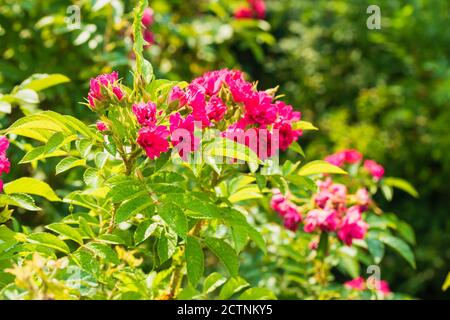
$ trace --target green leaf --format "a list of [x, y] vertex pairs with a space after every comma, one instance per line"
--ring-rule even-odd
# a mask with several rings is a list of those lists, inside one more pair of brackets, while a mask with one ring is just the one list
[[447, 276], [442, 286], [442, 290], [445, 291], [450, 287], [450, 271], [447, 275]]
[[292, 127], [293, 127], [294, 130], [305, 130], [303, 131], [310, 130], [320, 130], [311, 123], [306, 121], [298, 121], [294, 123]]
[[40, 91], [53, 86], [63, 83], [70, 82], [69, 78], [61, 74], [39, 74], [33, 76], [38, 77], [38, 78], [22, 84], [22, 88], [26, 89], [30, 89], [36, 91]]
[[205, 280], [203, 286], [203, 292], [207, 294], [212, 292], [224, 284], [227, 280], [225, 277], [220, 274], [216, 272], [212, 272]]
[[234, 249], [227, 243], [223, 240], [211, 237], [207, 237], [205, 240], [206, 244], [211, 251], [217, 256], [227, 269], [231, 276], [238, 276], [239, 266], [239, 260], [237, 255]]
[[175, 253], [177, 245], [177, 237], [176, 233], [172, 232], [166, 232], [165, 234], [161, 235], [161, 236], [158, 241], [157, 245], [157, 249], [158, 255], [160, 259], [160, 262], [163, 263], [166, 261]]
[[298, 174], [301, 176], [307, 176], [317, 174], [322, 174], [326, 173], [331, 174], [347, 174], [347, 172], [338, 167], [331, 164], [325, 161], [320, 160], [316, 160], [308, 163], [299, 169]]
[[45, 153], [51, 153], [57, 150], [63, 143], [65, 139], [65, 135], [61, 132], [57, 132], [51, 136], [45, 146]]
[[[245, 145], [231, 140], [226, 138], [216, 138], [213, 142], [206, 147], [205, 154], [206, 158], [207, 156], [234, 159], [244, 161], [249, 163], [258, 164], [261, 162], [255, 152]], [[224, 158], [222, 163], [227, 163]]]
[[251, 289], [247, 289], [244, 293], [239, 296], [239, 300], [275, 300], [276, 296], [269, 290], [265, 288], [249, 288]]
[[35, 178], [23, 177], [9, 183], [4, 186], [4, 191], [6, 194], [23, 193], [31, 194], [41, 196], [51, 201], [62, 201], [55, 193], [48, 184]]
[[371, 238], [367, 238], [366, 241], [368, 248], [369, 252], [373, 258], [375, 263], [375, 264], [379, 264], [382, 260], [384, 255], [384, 244], [378, 240], [376, 239]]
[[35, 90], [27, 89], [22, 89], [15, 93], [14, 97], [22, 102], [22, 103], [35, 104], [39, 103], [39, 97]]
[[413, 245], [416, 243], [415, 234], [413, 229], [410, 225], [405, 222], [401, 221], [398, 221], [396, 222], [397, 230], [402, 237], [409, 243]]
[[131, 217], [153, 206], [153, 201], [149, 195], [144, 194], [144, 195], [137, 197], [122, 203], [118, 209], [115, 215], [115, 223], [120, 223], [125, 221]]
[[143, 186], [137, 184], [134, 180], [127, 179], [126, 181], [117, 184], [113, 186], [108, 194], [108, 198], [110, 198], [112, 202], [116, 203], [125, 201], [143, 194], [149, 193], [141, 187]]
[[229, 299], [235, 294], [240, 291], [249, 286], [248, 282], [242, 278], [240, 277], [233, 277], [228, 280], [222, 288], [220, 292], [220, 299], [225, 300]]
[[304, 159], [306, 156], [304, 152], [303, 149], [298, 143], [298, 142], [295, 141], [290, 145], [289, 149], [290, 149], [302, 156]]
[[204, 270], [204, 257], [202, 248], [199, 242], [196, 238], [188, 236], [186, 240], [185, 256], [186, 260], [187, 268], [187, 276], [190, 283], [194, 286], [196, 286], [203, 274]]
[[400, 239], [390, 235], [386, 234], [381, 234], [378, 239], [396, 251], [415, 269], [416, 267], [414, 255], [411, 249], [408, 244], [404, 241]]
[[34, 199], [30, 196], [26, 194], [22, 193], [16, 193], [8, 195], [4, 194], [0, 194], [0, 202], [3, 203], [14, 206], [20, 207], [30, 211], [37, 211], [42, 210], [37, 206], [35, 204]]
[[119, 264], [120, 262], [116, 252], [109, 246], [105, 244], [99, 243], [91, 242], [87, 244], [86, 243], [85, 248], [86, 248], [93, 252], [94, 254], [107, 262], [115, 264]]
[[143, 242], [147, 239], [157, 230], [158, 224], [159, 223], [156, 223], [151, 220], [145, 220], [138, 226], [134, 234], [135, 245], [136, 244], [137, 245]]
[[34, 233], [29, 235], [27, 238], [28, 242], [37, 244], [54, 249], [58, 250], [64, 253], [68, 254], [70, 251], [68, 247], [65, 242], [61, 240], [56, 236], [52, 234], [43, 232], [37, 232], [39, 233]]
[[144, 59], [143, 54], [144, 39], [143, 37], [141, 20], [142, 20], [144, 10], [148, 7], [148, 0], [140, 0], [138, 6], [135, 7], [134, 14], [133, 31], [134, 39], [133, 50], [135, 54], [136, 59], [135, 82], [135, 90], [139, 82], [136, 79], [138, 79], [142, 76], [145, 85], [146, 84], [150, 83], [153, 77], [153, 70], [150, 63]]
[[388, 177], [383, 179], [383, 183], [391, 187], [392, 187], [403, 190], [412, 196], [416, 198], [420, 195], [419, 194], [415, 188], [408, 182], [402, 179], [398, 178], [390, 177]]
[[158, 207], [158, 213], [161, 218], [166, 222], [168, 226], [178, 234], [181, 238], [185, 239], [187, 234], [188, 230], [187, 220], [181, 208], [172, 202], [166, 202]]
[[70, 169], [79, 166], [85, 166], [86, 164], [86, 160], [73, 157], [67, 157], [63, 159], [56, 165], [56, 166], [55, 170], [57, 175]]
[[73, 228], [66, 224], [62, 223], [52, 223], [54, 224], [47, 225], [46, 228], [59, 234], [67, 238], [76, 242], [81, 245], [83, 245], [83, 242], [81, 234], [74, 228]]

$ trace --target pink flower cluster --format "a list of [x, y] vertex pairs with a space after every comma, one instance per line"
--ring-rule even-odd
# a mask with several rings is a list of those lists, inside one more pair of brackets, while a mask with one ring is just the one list
[[289, 230], [293, 231], [297, 230], [298, 226], [302, 220], [302, 218], [298, 207], [282, 194], [279, 189], [272, 190], [273, 194], [271, 201], [271, 207], [274, 211], [278, 212], [283, 219], [284, 225]]
[[[349, 149], [348, 150], [344, 150], [331, 155], [325, 158], [326, 161], [334, 165], [341, 167], [347, 164], [353, 164], [361, 162], [363, 157], [361, 153], [355, 150]], [[381, 165], [376, 162], [372, 160], [364, 160], [364, 167], [372, 176], [377, 182], [383, 177], [385, 173], [385, 169]]]
[[377, 281], [371, 281], [376, 283], [368, 283], [369, 285], [370, 286], [366, 285], [366, 281], [363, 277], [358, 277], [354, 279], [346, 282], [344, 284], [347, 288], [352, 289], [357, 291], [361, 291], [365, 290], [369, 288], [375, 288], [376, 290], [384, 295], [388, 295], [391, 291], [388, 282], [383, 280]]
[[144, 27], [143, 36], [144, 40], [149, 44], [144, 45], [144, 48], [148, 48], [152, 44], [155, 42], [154, 39], [154, 35], [152, 31], [150, 29], [154, 21], [154, 13], [152, 8], [146, 8], [143, 13], [143, 16], [141, 21]]
[[[362, 214], [368, 207], [371, 200], [368, 191], [363, 188], [358, 190], [355, 195], [349, 195], [345, 185], [333, 182], [329, 177], [324, 181], [318, 181], [319, 191], [313, 196], [314, 208], [307, 213], [304, 219], [304, 225], [303, 230], [308, 233], [319, 231], [326, 232], [336, 232], [339, 239], [347, 245], [351, 245], [354, 239], [364, 239], [369, 226], [362, 218]], [[271, 202], [272, 207], [275, 211], [280, 212], [280, 207], [276, 205], [282, 202], [283, 197], [278, 192], [273, 194]], [[296, 229], [301, 219], [299, 219], [294, 229]], [[288, 208], [286, 204], [283, 208]]]
[[266, 6], [264, 0], [247, 0], [247, 6], [244, 6], [240, 7], [235, 11], [234, 16], [237, 19], [250, 19], [254, 18], [259, 19], [264, 19], [266, 14]]
[[[6, 152], [9, 147], [9, 143], [8, 139], [4, 136], [0, 136], [0, 175], [4, 173], [9, 173], [10, 169], [10, 162], [6, 155]], [[0, 178], [0, 191], [4, 190], [3, 189], [3, 182]]]
[[92, 108], [96, 107], [96, 103], [105, 99], [104, 93], [105, 95], [110, 89], [117, 98], [119, 100], [123, 99], [124, 93], [121, 88], [118, 84], [118, 73], [115, 71], [109, 74], [104, 74], [100, 75], [95, 78], [90, 80], [90, 89], [88, 94], [88, 98], [89, 104]]
[[[216, 71], [209, 72], [191, 82], [185, 90], [178, 87], [173, 88], [169, 97], [169, 104], [178, 101], [178, 108], [186, 108], [195, 121], [201, 123], [201, 127], [212, 127], [220, 125], [226, 116], [240, 115], [234, 122], [230, 124], [222, 135], [232, 140], [245, 144], [255, 151], [260, 158], [270, 157], [277, 149], [286, 150], [303, 132], [293, 128], [293, 124], [301, 119], [301, 113], [293, 110], [292, 106], [288, 105], [281, 101], [274, 101], [272, 96], [265, 91], [258, 91], [252, 83], [246, 81], [240, 71], [224, 69]], [[231, 97], [224, 102], [223, 98], [227, 96]], [[276, 129], [276, 136], [272, 135]], [[252, 140], [258, 140], [255, 144]]]
[[[356, 194], [352, 197], [348, 195], [348, 191], [345, 185], [333, 182], [330, 177], [323, 181], [318, 181], [319, 192], [313, 197], [316, 208], [308, 212], [305, 221], [304, 231], [309, 233], [319, 230], [329, 232], [337, 232], [338, 237], [347, 245], [351, 245], [354, 239], [363, 239], [368, 229], [368, 225], [362, 218], [362, 214], [367, 208], [370, 202], [370, 195], [366, 189], [359, 189]], [[348, 207], [348, 202], [353, 205]], [[357, 200], [350, 201], [351, 198]]]

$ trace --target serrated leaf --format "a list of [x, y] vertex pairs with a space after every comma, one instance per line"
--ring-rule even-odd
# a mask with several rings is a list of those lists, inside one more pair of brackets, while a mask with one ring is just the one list
[[190, 283], [195, 287], [199, 281], [203, 274], [204, 270], [204, 257], [202, 248], [199, 242], [196, 238], [188, 236], [186, 240], [185, 256], [186, 260], [187, 268], [187, 276]]
[[149, 207], [153, 206], [153, 201], [149, 195], [144, 194], [144, 195], [137, 197], [122, 203], [118, 209], [115, 215], [115, 223], [120, 223], [125, 221], [134, 215], [140, 213], [144, 210], [148, 209]]
[[307, 176], [317, 174], [325, 174], [323, 173], [332, 174], [347, 174], [347, 172], [338, 167], [331, 164], [325, 161], [320, 160], [316, 160], [306, 164], [302, 167], [299, 169], [298, 174], [301, 176]]
[[173, 230], [181, 237], [185, 239], [187, 234], [188, 230], [187, 220], [182, 210], [179, 206], [172, 202], [166, 202], [158, 207], [158, 213], [161, 218], [166, 222], [169, 227]]
[[58, 237], [52, 234], [43, 232], [37, 232], [39, 233], [35, 233], [28, 235], [27, 240], [28, 242], [37, 244], [54, 249], [58, 250], [64, 253], [68, 254], [70, 251], [66, 243], [58, 238]]
[[62, 223], [52, 223], [54, 224], [47, 225], [46, 228], [59, 234], [65, 237], [78, 243], [78, 244], [83, 245], [83, 242], [81, 234], [74, 228], [70, 227], [69, 225]]
[[161, 263], [163, 263], [169, 259], [175, 252], [177, 244], [177, 237], [176, 233], [170, 232], [166, 232], [165, 234], [161, 235], [161, 236], [158, 241], [157, 246], [158, 257], [159, 257]]
[[205, 242], [208, 247], [219, 259], [223, 263], [227, 269], [231, 276], [238, 276], [239, 264], [239, 260], [237, 255], [234, 249], [227, 243], [223, 240], [210, 237], [205, 238]]
[[4, 191], [6, 194], [23, 193], [36, 195], [41, 196], [51, 201], [62, 201], [55, 193], [50, 186], [46, 183], [37, 179], [28, 177], [23, 177], [9, 183], [4, 186]]
[[26, 194], [22, 193], [13, 193], [15, 194], [5, 195], [6, 194], [0, 195], [0, 198], [2, 203], [6, 203], [10, 205], [16, 206], [32, 211], [38, 211], [42, 209], [35, 205], [34, 199], [30, 196]]
[[105, 244], [99, 243], [91, 242], [87, 244], [84, 247], [92, 251], [94, 254], [107, 262], [115, 264], [119, 264], [120, 262], [116, 252], [109, 246]]
[[134, 238], [136, 245], [140, 244], [141, 243], [147, 239], [157, 230], [158, 224], [159, 223], [156, 223], [151, 220], [145, 220], [138, 226], [134, 234]]
[[56, 166], [55, 170], [57, 175], [70, 169], [79, 166], [85, 166], [86, 164], [86, 160], [73, 157], [68, 157], [63, 159], [56, 165]]

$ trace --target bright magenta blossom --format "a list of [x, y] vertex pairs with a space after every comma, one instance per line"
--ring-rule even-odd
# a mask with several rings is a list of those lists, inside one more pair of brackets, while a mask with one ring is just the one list
[[136, 117], [139, 124], [143, 126], [153, 126], [156, 122], [156, 105], [152, 102], [149, 102], [145, 103], [139, 103], [135, 104], [132, 106], [132, 110]]
[[346, 163], [351, 164], [358, 163], [362, 158], [362, 154], [357, 151], [352, 149], [347, 149], [349, 150], [344, 150], [336, 153], [325, 158], [326, 161], [332, 164], [340, 167], [344, 165]]
[[192, 115], [188, 115], [186, 118], [182, 118], [178, 112], [170, 116], [170, 126], [171, 140], [172, 144], [178, 151], [180, 156], [185, 160], [187, 154], [196, 150], [199, 145], [200, 139], [194, 135], [195, 127], [195, 121]]
[[148, 157], [153, 160], [160, 157], [161, 153], [169, 151], [169, 144], [167, 140], [169, 133], [167, 127], [160, 125], [162, 126], [148, 127], [144, 127], [139, 130], [138, 135], [137, 142], [145, 151]]
[[205, 110], [209, 120], [213, 120], [217, 122], [223, 119], [224, 116], [227, 110], [227, 106], [225, 104], [222, 100], [222, 99], [216, 96], [212, 96], [206, 105], [206, 110]]
[[144, 26], [147, 27], [153, 24], [154, 20], [154, 13], [153, 9], [149, 7], [144, 10], [142, 19], [141, 21]]
[[358, 277], [354, 279], [346, 282], [343, 285], [351, 289], [359, 291], [365, 290], [366, 286], [365, 281], [365, 279], [361, 277]]
[[337, 211], [331, 210], [316, 209], [309, 212], [308, 213], [305, 219], [304, 232], [310, 233], [317, 230], [317, 228], [323, 231], [329, 232], [334, 231], [337, 229], [340, 222], [339, 217]]
[[271, 200], [271, 205], [272, 209], [278, 213], [283, 219], [283, 223], [286, 228], [292, 231], [296, 231], [299, 224], [302, 220], [298, 207], [288, 199], [288, 198], [281, 194], [279, 189], [272, 190], [273, 196]]
[[244, 6], [239, 8], [235, 11], [234, 15], [236, 19], [250, 19], [248, 18], [264, 19], [266, 14], [266, 6], [264, 0], [247, 0], [248, 6]]
[[368, 289], [370, 289], [375, 290], [384, 295], [387, 295], [391, 293], [391, 291], [388, 282], [384, 280], [380, 280], [378, 281], [372, 278], [367, 279], [367, 282], [364, 278], [360, 277], [358, 277], [354, 279], [346, 282], [344, 284], [345, 287], [358, 291], [362, 291]]
[[97, 121], [96, 126], [98, 131], [102, 131], [100, 132], [104, 131], [108, 130], [108, 129], [105, 123], [101, 121]]
[[368, 229], [368, 225], [362, 218], [361, 214], [361, 210], [359, 206], [354, 206], [349, 208], [344, 218], [341, 226], [338, 232], [338, 236], [346, 245], [351, 246], [353, 239], [364, 239]]
[[[9, 143], [8, 139], [4, 136], [0, 136], [0, 175], [4, 173], [9, 173], [10, 171], [10, 162], [6, 156], [6, 152], [9, 147]], [[4, 190], [3, 189], [3, 182], [0, 178], [0, 191]]]
[[103, 94], [106, 92], [101, 90], [109, 88], [117, 98], [119, 100], [123, 99], [124, 94], [122, 90], [118, 84], [117, 85], [118, 79], [118, 73], [114, 71], [110, 74], [104, 74], [100, 75], [95, 78], [90, 80], [90, 90], [88, 94], [89, 105], [92, 107], [95, 107], [96, 101], [101, 101], [105, 98]]
[[379, 180], [384, 176], [385, 172], [385, 170], [383, 166], [372, 160], [365, 160], [364, 163], [364, 168], [373, 176], [375, 180]]

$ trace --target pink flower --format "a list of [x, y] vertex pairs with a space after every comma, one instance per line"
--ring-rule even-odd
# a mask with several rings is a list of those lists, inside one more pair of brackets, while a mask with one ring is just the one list
[[264, 0], [248, 0], [248, 1], [254, 12], [254, 15], [259, 19], [264, 19], [266, 14], [266, 6]]
[[309, 244], [308, 245], [309, 249], [313, 250], [317, 250], [318, 248], [319, 243], [319, 239], [318, 238], [314, 238], [316, 239], [311, 240]]
[[274, 123], [277, 116], [277, 110], [276, 106], [272, 102], [272, 97], [266, 93], [260, 91], [252, 94], [250, 98], [246, 99], [245, 104], [246, 116], [251, 122], [262, 125], [270, 125]]
[[171, 91], [171, 92], [169, 96], [169, 103], [170, 103], [177, 100], [179, 101], [179, 107], [180, 107], [184, 106], [187, 102], [187, 97], [184, 91], [178, 86], [174, 86]]
[[222, 99], [217, 96], [212, 96], [206, 105], [206, 110], [205, 110], [209, 120], [213, 120], [217, 122], [223, 119], [224, 116], [227, 110], [227, 106], [225, 104], [222, 100]]
[[358, 277], [354, 279], [346, 282], [343, 285], [349, 288], [354, 290], [361, 291], [365, 290], [366, 286], [365, 279], [361, 277]]
[[385, 172], [385, 171], [384, 167], [380, 165], [376, 162], [372, 160], [365, 160], [364, 163], [364, 167], [374, 178], [374, 179], [378, 181], [379, 180], [384, 176]]
[[295, 210], [291, 210], [287, 212], [287, 213], [283, 218], [283, 224], [287, 229], [295, 232], [297, 230], [300, 223], [302, 219], [301, 220], [301, 216], [298, 212], [296, 208]]
[[152, 102], [148, 102], [146, 103], [139, 103], [135, 104], [132, 106], [132, 110], [136, 117], [139, 124], [143, 126], [151, 126], [155, 124], [156, 122], [156, 105]]
[[346, 163], [353, 164], [359, 162], [362, 158], [362, 154], [355, 150], [351, 149], [347, 149], [336, 153], [325, 158], [325, 162], [326, 161], [332, 164], [340, 167], [344, 165]]
[[185, 159], [187, 153], [195, 151], [198, 147], [200, 139], [194, 135], [195, 127], [195, 123], [194, 119], [192, 115], [188, 115], [184, 120], [178, 112], [170, 116], [170, 126], [171, 140], [172, 144], [178, 151], [181, 157]]
[[344, 218], [341, 226], [338, 232], [338, 236], [346, 245], [351, 246], [353, 239], [364, 239], [368, 229], [368, 224], [362, 219], [361, 212], [359, 206], [354, 206], [349, 208]]
[[148, 48], [151, 45], [155, 43], [154, 37], [154, 33], [152, 31], [148, 30], [144, 30], [143, 33], [143, 37], [145, 41], [148, 44], [144, 45], [144, 48]]
[[103, 88], [110, 88], [115, 96], [116, 96], [118, 100], [122, 99], [124, 94], [122, 90], [118, 84], [117, 85], [118, 79], [118, 73], [114, 71], [110, 74], [104, 74], [100, 75], [95, 78], [90, 80], [90, 90], [88, 94], [89, 105], [94, 108], [96, 101], [102, 101], [104, 98], [102, 91]]
[[235, 11], [234, 16], [237, 19], [248, 19], [253, 17], [253, 12], [250, 8], [244, 7], [240, 7], [242, 8], [239, 8]]
[[0, 154], [2, 154], [6, 152], [6, 151], [9, 147], [9, 140], [4, 136], [0, 136]]
[[305, 223], [304, 230], [305, 232], [310, 233], [314, 231], [319, 228], [323, 231], [331, 232], [336, 230], [338, 226], [339, 222], [339, 218], [337, 212], [334, 210], [315, 209], [308, 212], [308, 213], [305, 219]]
[[366, 188], [361, 188], [359, 189], [358, 189], [355, 195], [357, 200], [357, 204], [363, 207], [364, 210], [367, 210], [366, 209], [369, 204], [371, 200], [370, 195]]
[[9, 173], [10, 171], [10, 162], [6, 156], [5, 154], [0, 154], [0, 174], [5, 173]]
[[101, 121], [97, 121], [96, 125], [97, 129], [97, 130], [102, 132], [108, 130], [108, 129], [105, 123]]
[[249, 7], [241, 7], [236, 10], [234, 14], [235, 18], [238, 19], [247, 19], [251, 18], [264, 19], [266, 14], [266, 6], [264, 0], [247, 0]]
[[391, 293], [391, 291], [388, 282], [383, 280], [380, 280], [378, 286], [378, 291], [385, 295], [387, 295]]
[[0, 192], [4, 191], [3, 190], [3, 188], [4, 184], [2, 180], [0, 178]]
[[137, 142], [145, 151], [148, 157], [153, 160], [160, 157], [161, 153], [169, 151], [169, 144], [167, 140], [169, 133], [166, 126], [162, 126], [148, 127], [144, 127], [139, 130], [138, 135]]
[[142, 19], [141, 21], [143, 25], [147, 27], [153, 24], [154, 20], [154, 13], [153, 9], [149, 7], [144, 10]]
[[347, 163], [353, 164], [358, 162], [361, 161], [362, 157], [362, 154], [356, 150], [350, 149], [344, 151], [345, 155], [345, 159]]
[[326, 157], [325, 160], [325, 161], [329, 162], [329, 163], [340, 167], [344, 165], [345, 161], [345, 153], [341, 152], [337, 152], [339, 153], [336, 153]]
[[288, 200], [288, 198], [281, 194], [280, 189], [272, 189], [273, 195], [271, 201], [271, 208], [279, 214], [283, 219], [283, 223], [286, 228], [292, 231], [296, 231], [302, 219], [301, 215], [296, 205]]

